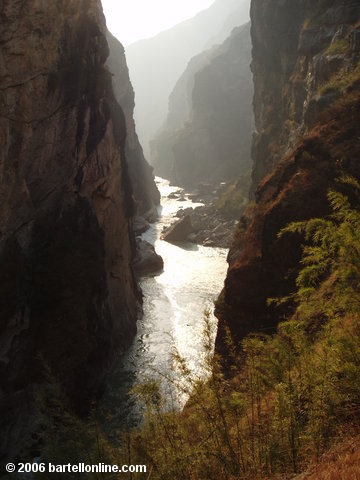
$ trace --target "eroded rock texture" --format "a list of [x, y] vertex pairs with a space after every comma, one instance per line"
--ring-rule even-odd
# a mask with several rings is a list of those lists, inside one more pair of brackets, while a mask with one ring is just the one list
[[223, 293], [218, 303], [219, 331], [216, 345], [219, 351], [224, 348], [224, 330], [227, 323], [237, 341], [250, 332], [270, 333], [288, 310], [274, 309], [267, 305], [267, 299], [281, 297], [294, 291], [301, 253], [301, 238], [294, 236], [277, 237], [278, 232], [290, 222], [329, 214], [327, 190], [336, 185], [336, 178], [345, 172], [360, 178], [359, 155], [360, 151], [359, 134], [360, 103], [359, 82], [359, 34], [360, 2], [340, 0], [309, 2], [301, 0], [288, 2], [268, 0], [252, 3], [253, 66], [255, 85], [254, 107], [256, 124], [258, 132], [253, 142], [253, 181], [254, 203], [241, 218], [229, 256], [229, 268]]
[[31, 399], [34, 386], [43, 380], [43, 365], [47, 365], [64, 386], [71, 399], [79, 406], [84, 406], [99, 389], [115, 355], [128, 345], [135, 332], [135, 323], [139, 302], [139, 294], [130, 265], [135, 249], [130, 224], [134, 209], [132, 190], [125, 155], [125, 117], [113, 94], [110, 75], [105, 63], [109, 52], [100, 0], [3, 0], [0, 7], [0, 225], [0, 377], [1, 451], [13, 456], [26, 444], [28, 424], [21, 416]]
[[299, 139], [313, 127], [317, 120], [318, 114], [333, 103], [341, 94], [341, 78], [358, 64], [360, 47], [360, 29], [357, 24], [360, 14], [359, 2], [351, 0], [296, 0], [289, 2], [281, 2], [277, 0], [267, 0], [261, 3], [254, 1], [251, 8], [252, 26], [253, 58], [252, 65], [255, 86], [254, 103], [254, 111], [257, 134], [253, 143], [253, 194], [258, 184], [274, 167], [281, 159], [295, 147]]

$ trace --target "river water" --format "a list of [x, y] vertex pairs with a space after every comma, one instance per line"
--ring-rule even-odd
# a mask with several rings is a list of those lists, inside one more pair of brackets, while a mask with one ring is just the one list
[[198, 246], [193, 244], [178, 246], [161, 240], [160, 235], [163, 227], [173, 223], [175, 214], [180, 208], [195, 207], [202, 204], [195, 204], [185, 196], [186, 202], [168, 198], [169, 194], [179, 191], [179, 187], [170, 186], [167, 180], [156, 177], [156, 182], [161, 194], [161, 207], [159, 207], [159, 220], [141, 237], [155, 245], [156, 252], [164, 258], [164, 270], [160, 275], [142, 278], [140, 282], [143, 293], [143, 305], [144, 315], [138, 322], [138, 332], [131, 347], [115, 366], [108, 379], [108, 384], [103, 403], [104, 409], [112, 414], [112, 425], [131, 426], [138, 424], [141, 420], [142, 413], [135, 397], [129, 394], [132, 387], [151, 378], [159, 378], [171, 368], [173, 360], [172, 353], [174, 346], [186, 360], [192, 371], [201, 372], [204, 356], [202, 341], [204, 310], [210, 310], [211, 322], [216, 326], [216, 320], [213, 314], [214, 307], [213, 303], [222, 289], [227, 269], [226, 257], [227, 249]]

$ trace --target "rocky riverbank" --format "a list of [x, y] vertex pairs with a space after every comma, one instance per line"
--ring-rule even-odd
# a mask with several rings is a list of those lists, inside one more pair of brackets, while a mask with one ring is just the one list
[[[225, 215], [218, 207], [220, 198], [229, 186], [223, 183], [216, 187], [209, 185], [199, 185], [198, 189], [194, 192], [188, 193], [181, 189], [174, 193], [171, 193], [171, 198], [178, 198], [179, 204], [179, 209], [175, 215], [175, 222], [169, 227], [164, 229], [162, 236], [164, 240], [175, 243], [180, 243], [185, 241], [206, 246], [214, 247], [229, 248], [231, 244], [233, 232], [236, 220]], [[181, 208], [181, 202], [187, 199], [191, 199], [196, 204], [204, 204], [196, 207]]]

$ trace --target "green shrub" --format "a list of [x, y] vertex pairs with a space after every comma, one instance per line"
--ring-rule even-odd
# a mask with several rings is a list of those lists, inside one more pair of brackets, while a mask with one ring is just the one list
[[332, 213], [328, 218], [318, 218], [290, 224], [279, 235], [303, 235], [305, 244], [295, 295], [297, 307], [293, 316], [279, 325], [277, 333], [273, 336], [251, 335], [242, 341], [242, 354], [235, 359], [232, 379], [224, 377], [219, 357], [213, 354], [213, 328], [207, 312], [204, 324], [204, 367], [209, 379], [204, 380], [189, 368], [185, 359], [174, 352], [174, 370], [165, 376], [175, 384], [180, 395], [190, 396], [182, 412], [170, 411], [158, 383], [153, 381], [137, 387], [136, 392], [147, 407], [143, 428], [128, 434], [120, 434], [114, 446], [105, 438], [94, 419], [81, 423], [55, 404], [55, 413], [51, 417], [47, 456], [63, 463], [81, 458], [120, 463], [147, 464], [151, 480], [201, 480], [273, 478], [278, 475], [291, 475], [306, 468], [309, 461], [319, 457], [328, 449], [340, 430], [359, 421], [360, 399], [360, 185], [353, 177], [343, 177], [342, 188], [351, 190], [351, 201], [342, 193], [331, 190], [328, 195]]
[[228, 218], [236, 219], [240, 218], [248, 203], [248, 197], [250, 181], [248, 175], [247, 177], [229, 186], [229, 187], [221, 197], [218, 202], [217, 207], [218, 211]]
[[332, 43], [329, 47], [326, 53], [328, 55], [336, 55], [341, 54], [346, 55], [350, 50], [350, 43], [349, 38], [344, 38], [346, 39], [339, 40]]
[[337, 72], [326, 82], [319, 88], [319, 94], [323, 95], [331, 91], [335, 91], [340, 93], [348, 87], [359, 77], [360, 73], [360, 62], [358, 62], [356, 66], [348, 70], [344, 68]]

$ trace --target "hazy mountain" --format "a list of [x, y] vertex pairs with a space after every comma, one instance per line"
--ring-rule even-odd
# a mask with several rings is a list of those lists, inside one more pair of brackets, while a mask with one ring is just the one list
[[190, 59], [210, 46], [212, 42], [221, 43], [229, 34], [233, 27], [247, 22], [249, 18], [249, 0], [216, 0], [212, 6], [198, 14], [193, 18], [185, 21], [166, 31], [162, 32], [154, 37], [134, 43], [125, 50], [130, 73], [130, 77], [135, 91], [135, 117], [139, 137], [146, 155], [149, 151], [148, 143], [163, 123], [167, 114], [169, 96], [174, 87], [176, 82], [185, 69]]
[[170, 97], [168, 117], [160, 132], [151, 143], [152, 159], [156, 174], [164, 177], [179, 185], [194, 186], [200, 181], [216, 182], [234, 179], [250, 169], [250, 155], [253, 87], [250, 68], [251, 56], [250, 23], [244, 26], [235, 28], [229, 37], [223, 43], [196, 56], [189, 63], [187, 68], [177, 83]]

